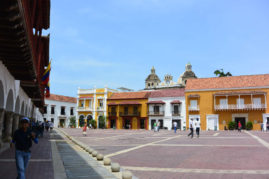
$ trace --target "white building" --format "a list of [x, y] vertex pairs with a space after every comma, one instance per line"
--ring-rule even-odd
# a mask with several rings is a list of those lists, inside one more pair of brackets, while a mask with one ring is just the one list
[[[76, 114], [77, 99], [73, 97], [64, 96], [60, 95], [51, 94], [49, 98], [46, 98], [45, 102], [44, 113], [44, 121], [49, 121], [54, 123], [54, 127], [68, 127], [70, 122], [70, 117], [76, 117]], [[78, 122], [76, 118], [76, 123]]]
[[148, 106], [149, 125], [149, 129], [153, 129], [153, 126], [154, 122], [160, 122], [160, 128], [171, 130], [173, 122], [177, 122], [177, 125], [178, 129], [184, 130], [186, 127], [186, 110], [185, 103], [184, 88], [176, 88], [172, 89], [167, 89], [152, 91], [149, 97]]

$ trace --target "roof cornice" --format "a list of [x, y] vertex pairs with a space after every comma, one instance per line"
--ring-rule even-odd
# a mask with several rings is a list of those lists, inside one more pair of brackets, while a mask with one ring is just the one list
[[262, 86], [258, 87], [251, 87], [235, 88], [221, 88], [205, 89], [197, 89], [191, 90], [185, 89], [185, 92], [192, 92], [207, 91], [214, 91], [229, 90], [240, 90], [255, 89], [262, 89], [266, 88], [264, 89], [269, 89], [269, 86]]

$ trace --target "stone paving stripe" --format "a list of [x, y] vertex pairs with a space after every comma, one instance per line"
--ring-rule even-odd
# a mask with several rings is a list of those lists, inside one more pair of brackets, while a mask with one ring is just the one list
[[113, 153], [109, 154], [103, 157], [110, 157], [118, 155], [129, 152], [135, 150], [145, 147], [149, 146], [153, 144], [169, 140], [176, 138], [182, 137], [180, 136], [176, 135], [178, 136], [170, 137], [165, 139], [159, 140], [154, 142], [141, 145], [140, 145], [136, 147], [131, 148], [123, 150]]
[[266, 141], [255, 135], [250, 133], [251, 132], [245, 131], [244, 132], [248, 134], [259, 142], [267, 148], [269, 149], [269, 143], [266, 142]]
[[210, 145], [196, 144], [151, 144], [151, 146], [166, 146], [170, 147], [168, 146], [175, 147], [173, 146], [177, 147], [175, 146], [182, 147], [260, 147], [262, 146], [250, 145], [213, 145], [215, 144]]
[[162, 168], [144, 167], [137, 167], [127, 166], [123, 166], [121, 167], [127, 170], [140, 171], [147, 171], [170, 172], [187, 173], [200, 173], [217, 174], [262, 174], [267, 175], [269, 174], [269, 170], [229, 170], [211, 169], [194, 169], [176, 168]]
[[[50, 162], [53, 160], [49, 159], [30, 159], [29, 162]], [[15, 159], [0, 159], [0, 162], [15, 162]]]
[[214, 134], [213, 135], [213, 136], [217, 136], [221, 133], [216, 133]]

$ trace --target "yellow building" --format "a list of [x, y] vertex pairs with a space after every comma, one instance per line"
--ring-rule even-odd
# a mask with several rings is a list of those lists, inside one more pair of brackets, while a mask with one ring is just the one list
[[191, 119], [196, 120], [200, 120], [202, 130], [223, 130], [228, 127], [229, 121], [241, 122], [243, 128], [245, 128], [248, 121], [252, 121], [254, 130], [260, 130], [263, 122], [264, 128], [268, 122], [269, 123], [268, 95], [269, 89], [269, 74], [262, 75], [251, 75], [243, 76], [221, 77], [210, 78], [190, 79], [187, 82], [185, 93], [187, 120], [187, 127]]
[[105, 120], [106, 119], [107, 111], [107, 99], [111, 96], [113, 92], [117, 92], [118, 91], [112, 89], [106, 88], [96, 88], [92, 89], [78, 89], [77, 107], [77, 111], [79, 119], [79, 124], [81, 127], [82, 123], [87, 122], [88, 125], [91, 119], [95, 120], [98, 129], [100, 127], [99, 122], [99, 120], [102, 116]]
[[143, 91], [144, 92], [127, 92], [113, 93], [113, 95], [107, 99], [108, 103], [107, 102], [108, 108], [108, 119], [107, 128], [128, 129], [147, 129], [148, 127], [147, 107], [148, 97], [150, 93], [151, 92], [147, 92]]

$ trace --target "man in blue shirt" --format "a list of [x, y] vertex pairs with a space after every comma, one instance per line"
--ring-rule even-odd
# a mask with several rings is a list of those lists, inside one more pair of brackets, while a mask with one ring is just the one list
[[29, 160], [31, 156], [31, 152], [30, 149], [32, 145], [32, 140], [36, 143], [38, 143], [38, 139], [36, 137], [35, 133], [33, 133], [29, 127], [30, 120], [26, 117], [23, 117], [20, 121], [20, 128], [15, 131], [13, 135], [12, 143], [10, 145], [11, 149], [14, 143], [15, 145], [15, 155], [17, 171], [18, 175], [17, 179], [25, 179], [25, 173], [28, 163]]

